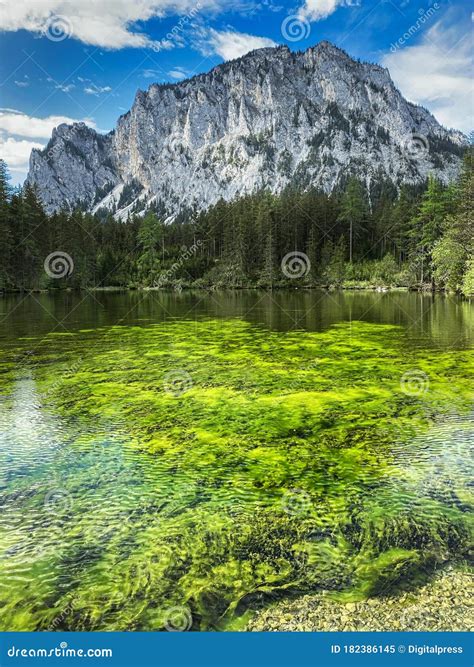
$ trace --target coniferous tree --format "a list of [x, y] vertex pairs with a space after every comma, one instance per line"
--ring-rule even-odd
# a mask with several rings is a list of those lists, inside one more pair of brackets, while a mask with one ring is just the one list
[[0, 290], [14, 286], [15, 282], [12, 273], [12, 264], [13, 238], [11, 230], [11, 210], [10, 206], [11, 196], [11, 190], [9, 182], [10, 179], [6, 163], [0, 159]]
[[[468, 157], [458, 187], [447, 187], [431, 178], [424, 193], [422, 186], [402, 186], [397, 196], [392, 186], [384, 181], [371, 185], [371, 209], [365, 187], [354, 178], [350, 179], [342, 195], [337, 190], [329, 195], [312, 188], [302, 192], [290, 186], [277, 196], [264, 190], [226, 202], [222, 200], [205, 211], [183, 210], [170, 222], [163, 224], [156, 212], [149, 211], [144, 218], [133, 214], [125, 223], [104, 212], [98, 217], [79, 211], [61, 211], [46, 217], [37, 193], [29, 184], [14, 193], [9, 190], [7, 168], [0, 161], [0, 289], [21, 289], [105, 286], [170, 286], [176, 282], [182, 285], [237, 287], [256, 285], [267, 287], [288, 286], [289, 280], [280, 267], [282, 258], [289, 252], [305, 252], [311, 260], [311, 271], [305, 277], [305, 285], [341, 285], [347, 280], [353, 285], [397, 284], [411, 286], [432, 277], [439, 286], [469, 294], [472, 289], [472, 253], [473, 237], [472, 198], [473, 192], [472, 159]], [[69, 254], [74, 265], [73, 273], [58, 280], [45, 273], [44, 261], [48, 255], [57, 251]], [[164, 203], [156, 202], [155, 209], [165, 212]], [[192, 253], [184, 253], [183, 249], [192, 248]]]
[[163, 264], [164, 244], [164, 232], [162, 223], [154, 213], [148, 213], [143, 219], [138, 232], [138, 238], [141, 248], [141, 250], [138, 261], [138, 265], [140, 276], [146, 285], [153, 285], [159, 280], [160, 266], [160, 257]]
[[446, 216], [452, 212], [454, 207], [454, 188], [446, 188], [434, 177], [430, 176], [427, 189], [423, 196], [416, 215], [411, 219], [411, 236], [413, 240], [412, 255], [416, 257], [419, 268], [419, 280], [422, 285], [426, 279], [433, 278], [430, 268], [432, 252], [435, 243], [441, 234]]
[[434, 243], [432, 251], [433, 274], [436, 281], [453, 291], [462, 291], [469, 296], [471, 292], [470, 279], [474, 254], [474, 221], [473, 210], [474, 180], [473, 157], [471, 150], [464, 159], [463, 168], [456, 193], [456, 203], [454, 213], [445, 217], [442, 223], [443, 233], [442, 237]]
[[341, 199], [341, 205], [338, 220], [346, 224], [348, 229], [349, 262], [352, 264], [354, 244], [362, 234], [368, 215], [368, 209], [366, 197], [366, 193], [362, 185], [356, 178], [352, 177], [349, 181], [347, 186]]

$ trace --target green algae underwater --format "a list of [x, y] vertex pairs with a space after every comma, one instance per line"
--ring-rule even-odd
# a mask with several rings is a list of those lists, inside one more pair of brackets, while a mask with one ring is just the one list
[[473, 439], [472, 397], [473, 354], [468, 345], [439, 344], [422, 337], [407, 342], [408, 325], [342, 318], [316, 329], [267, 326], [266, 322], [247, 319], [240, 314], [217, 317], [204, 313], [129, 320], [93, 325], [94, 318], [78, 318], [76, 325], [38, 334], [21, 327], [2, 341], [0, 363], [1, 398], [0, 475], [0, 630], [243, 630], [253, 612], [284, 597], [328, 590], [335, 601], [356, 601], [416, 586], [447, 561], [465, 566], [471, 545], [473, 492], [469, 452]]

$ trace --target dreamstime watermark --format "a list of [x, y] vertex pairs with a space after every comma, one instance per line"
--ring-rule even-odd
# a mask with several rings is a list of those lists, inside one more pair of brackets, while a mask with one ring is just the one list
[[288, 15], [283, 21], [281, 25], [281, 34], [287, 41], [294, 42], [300, 41], [309, 37], [311, 32], [311, 26], [308, 20], [302, 16], [294, 15]]
[[44, 507], [48, 512], [55, 513], [72, 509], [73, 502], [70, 493], [64, 489], [52, 489], [46, 493], [44, 500]]
[[74, 269], [74, 262], [69, 254], [61, 251], [55, 251], [47, 256], [44, 262], [44, 270], [49, 277], [53, 279], [59, 279], [69, 277], [72, 273]]
[[430, 18], [440, 9], [441, 5], [436, 2], [426, 10], [422, 9], [418, 10], [419, 17], [415, 23], [411, 25], [409, 29], [395, 42], [390, 45], [390, 50], [393, 54], [404, 45], [411, 37], [417, 33]]
[[[46, 154], [47, 158], [52, 159], [58, 154], [62, 153], [63, 147], [62, 142], [58, 142], [51, 146], [48, 150]], [[69, 127], [65, 133], [61, 138], [65, 141], [72, 141], [77, 131], [77, 125], [75, 124]]]
[[184, 32], [194, 17], [199, 13], [202, 8], [202, 4], [199, 1], [188, 13], [181, 17], [171, 30], [165, 35], [165, 37], [151, 45], [152, 50], [157, 52], [170, 49], [175, 42], [182, 43]]
[[188, 606], [175, 606], [170, 608], [165, 611], [164, 616], [163, 625], [166, 630], [170, 632], [184, 632], [191, 629], [193, 621], [192, 615]]
[[164, 146], [169, 154], [173, 156], [180, 152], [184, 150], [182, 140], [180, 136], [173, 135], [166, 140]]
[[[46, 153], [46, 159], [51, 160], [62, 154], [64, 146], [64, 142], [73, 140], [79, 128], [79, 124], [75, 124], [68, 128], [64, 135], [61, 134], [60, 139], [61, 137], [62, 141], [57, 141], [54, 145], [49, 148]], [[41, 167], [41, 163], [36, 162], [34, 166], [34, 171], [39, 171]]]
[[291, 489], [286, 491], [281, 500], [281, 505], [285, 512], [294, 516], [303, 516], [309, 514], [312, 508], [311, 496], [305, 491], [301, 489]]
[[193, 381], [191, 375], [186, 370], [180, 369], [173, 370], [166, 373], [163, 380], [163, 387], [165, 392], [171, 394], [176, 397], [180, 396], [191, 389], [193, 386]]
[[412, 369], [403, 374], [400, 380], [401, 391], [408, 396], [419, 396], [427, 392], [429, 388], [429, 376], [423, 371], [419, 369]]
[[58, 627], [62, 626], [67, 617], [73, 614], [74, 610], [75, 610], [77, 601], [73, 597], [73, 599], [69, 601], [65, 608], [52, 620], [46, 631], [55, 631]]
[[175, 274], [183, 267], [184, 263], [192, 257], [200, 249], [203, 244], [202, 240], [196, 240], [191, 247], [187, 247], [183, 246], [182, 251], [176, 262], [168, 269], [160, 274], [158, 278], [154, 283], [154, 288], [161, 288], [170, 282]]
[[62, 385], [64, 380], [75, 375], [78, 371], [82, 364], [83, 359], [80, 357], [63, 372], [52, 384], [46, 391], [40, 393], [41, 398], [44, 399], [50, 395], [56, 393]]
[[311, 263], [308, 256], [305, 253], [297, 251], [293, 251], [286, 254], [283, 258], [281, 264], [281, 269], [286, 277], [292, 279], [303, 278], [308, 274], [311, 268]]
[[67, 17], [60, 15], [53, 15], [48, 19], [44, 28], [43, 33], [51, 42], [61, 42], [71, 37], [73, 33], [72, 25], [70, 21]]
[[425, 260], [425, 255], [424, 251], [417, 250], [409, 259], [408, 268], [408, 272], [410, 276], [412, 275], [416, 275], [419, 271]]
[[417, 133], [413, 133], [404, 138], [402, 150], [404, 154], [408, 157], [416, 159], [424, 156], [428, 154], [430, 149], [429, 141], [426, 136]]
[[[69, 599], [66, 605], [56, 617], [51, 622], [46, 631], [50, 632], [59, 630], [64, 627], [65, 623], [69, 617], [73, 616], [77, 609], [82, 606], [83, 602], [79, 597], [74, 597]], [[125, 598], [125, 594], [119, 591], [113, 591], [101, 598], [100, 601], [104, 609], [108, 609], [122, 605]]]
[[113, 654], [112, 649], [100, 648], [79, 649], [69, 648], [67, 642], [61, 642], [59, 647], [51, 648], [17, 648], [13, 645], [8, 648], [7, 653], [8, 657], [55, 657], [61, 658], [81, 657], [92, 658], [96, 657], [105, 658], [111, 658]]

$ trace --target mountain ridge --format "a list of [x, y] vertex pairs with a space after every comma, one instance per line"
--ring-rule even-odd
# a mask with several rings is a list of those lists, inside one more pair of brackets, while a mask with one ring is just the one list
[[185, 208], [205, 209], [222, 198], [228, 200], [263, 188], [277, 193], [290, 184], [303, 189], [313, 186], [329, 192], [354, 173], [367, 183], [386, 178], [396, 184], [422, 182], [430, 172], [446, 183], [454, 179], [459, 171], [461, 154], [467, 141], [462, 133], [442, 127], [428, 110], [405, 100], [392, 81], [388, 70], [376, 64], [358, 62], [330, 42], [323, 41], [304, 51], [292, 52], [286, 45], [256, 50], [184, 81], [168, 84], [151, 84], [147, 91], [138, 90], [130, 110], [118, 118], [116, 128], [104, 135], [82, 124], [59, 125], [45, 149], [32, 151], [28, 182], [37, 186], [47, 212], [78, 206], [96, 213], [105, 209], [122, 219], [153, 206], [167, 217]]

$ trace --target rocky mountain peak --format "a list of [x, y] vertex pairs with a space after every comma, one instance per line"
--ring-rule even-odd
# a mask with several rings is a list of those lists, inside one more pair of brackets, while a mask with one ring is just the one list
[[461, 133], [444, 129], [429, 112], [406, 101], [394, 85], [387, 70], [379, 65], [358, 62], [326, 40], [302, 52], [291, 52], [286, 46], [260, 49], [177, 84], [152, 84], [147, 91], [138, 90], [131, 110], [119, 118], [115, 130], [104, 136], [81, 123], [56, 127], [46, 149], [32, 152], [28, 181], [37, 185], [48, 211], [80, 205], [94, 212], [104, 209], [123, 219], [153, 206], [165, 215], [173, 215], [185, 208], [203, 209], [223, 198], [229, 200], [241, 194], [264, 188], [277, 193], [290, 183], [303, 189], [314, 186], [330, 191], [353, 173], [363, 174], [367, 183], [384, 177], [396, 184], [420, 182], [431, 172], [445, 182], [457, 176], [465, 138]]

